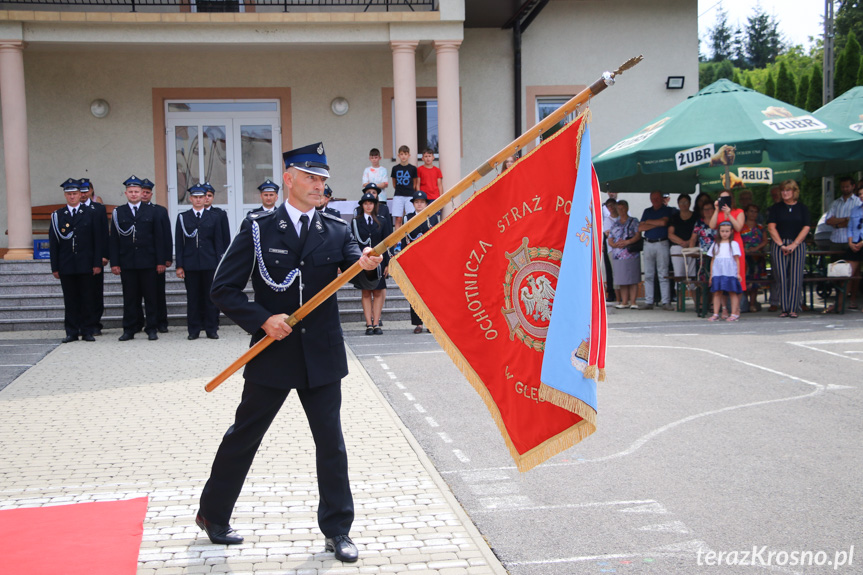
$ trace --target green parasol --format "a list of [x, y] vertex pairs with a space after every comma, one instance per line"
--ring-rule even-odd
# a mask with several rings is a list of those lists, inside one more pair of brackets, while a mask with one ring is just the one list
[[713, 83], [624, 139], [593, 157], [598, 178], [604, 190], [622, 192], [693, 192], [697, 183], [705, 192], [744, 186], [766, 185], [801, 176], [816, 177], [863, 169], [863, 135], [828, 121], [820, 120], [803, 110], [723, 79]]
[[826, 105], [813, 112], [813, 116], [822, 121], [829, 122], [842, 126], [846, 126], [850, 129], [863, 134], [863, 86], [858, 86], [846, 92]]

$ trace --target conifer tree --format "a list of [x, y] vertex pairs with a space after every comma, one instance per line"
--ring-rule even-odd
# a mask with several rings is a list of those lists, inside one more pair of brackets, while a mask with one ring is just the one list
[[808, 110], [806, 106], [806, 101], [808, 96], [810, 80], [811, 76], [804, 73], [801, 76], [798, 83], [794, 105], [800, 108]]
[[771, 98], [775, 97], [775, 85], [772, 74], [768, 73], [768, 77], [765, 85], [765, 89], [764, 94]]
[[816, 64], [813, 69], [809, 84], [809, 89], [806, 101], [805, 109], [811, 111], [815, 111], [823, 105], [823, 79], [820, 66]]
[[796, 86], [793, 78], [789, 73], [784, 61], [781, 61], [779, 67], [775, 88], [775, 98], [790, 104], [794, 104], [796, 97]]
[[848, 35], [845, 47], [837, 60], [834, 85], [835, 87], [835, 96], [839, 96], [856, 85], [861, 62], [861, 48], [855, 34], [852, 33]]

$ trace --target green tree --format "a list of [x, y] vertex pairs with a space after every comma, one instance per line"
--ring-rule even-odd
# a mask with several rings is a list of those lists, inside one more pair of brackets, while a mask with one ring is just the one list
[[839, 96], [856, 85], [861, 62], [861, 48], [854, 33], [848, 35], [846, 43], [844, 48], [836, 63], [835, 78], [834, 84], [835, 90], [835, 96]]
[[714, 81], [714, 71], [715, 65], [710, 62], [705, 63], [699, 63], [699, 89], [707, 86]]
[[716, 62], [720, 62], [731, 59], [733, 55], [733, 41], [734, 31], [728, 24], [728, 13], [720, 7], [717, 11], [715, 26], [709, 30], [708, 34], [709, 38], [709, 43], [712, 54], [711, 61]]
[[734, 68], [732, 63], [728, 60], [724, 60], [717, 65], [715, 69], [714, 81], [721, 79], [727, 79], [732, 80], [734, 75]]
[[732, 79], [733, 82], [739, 85], [742, 85], [742, 79], [738, 69], [735, 68], [734, 71]]
[[747, 88], [752, 89], [754, 89], [753, 82], [752, 84], [751, 75], [747, 74], [743, 85]]
[[757, 2], [753, 10], [753, 15], [748, 17], [745, 29], [745, 49], [748, 62], [752, 67], [758, 68], [765, 67], [768, 63], [772, 63], [783, 50], [784, 44], [778, 29], [778, 21], [764, 12]]
[[796, 95], [794, 103], [798, 108], [807, 109], [806, 102], [809, 90], [810, 76], [804, 74], [799, 79], [797, 86]]
[[835, 13], [834, 23], [835, 33], [835, 46], [836, 54], [844, 49], [847, 41], [852, 33], [859, 41], [863, 36], [863, 3], [859, 0], [836, 0], [839, 6]]
[[772, 74], [768, 74], [767, 79], [764, 90], [764, 94], [770, 97], [775, 97], [775, 85]]
[[809, 84], [809, 89], [806, 101], [805, 109], [811, 111], [815, 111], [823, 105], [823, 78], [820, 66], [815, 64]]
[[794, 80], [789, 73], [787, 67], [783, 61], [779, 66], [775, 89], [775, 98], [787, 103], [792, 104], [795, 102], [797, 88]]

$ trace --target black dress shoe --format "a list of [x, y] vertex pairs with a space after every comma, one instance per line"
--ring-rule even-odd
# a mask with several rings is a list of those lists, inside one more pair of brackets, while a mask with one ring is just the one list
[[199, 334], [189, 334], [187, 337], [188, 340], [195, 340], [199, 338]]
[[381, 335], [384, 333], [383, 332], [379, 323], [378, 326], [374, 327], [373, 332], [374, 335]]
[[61, 343], [67, 343], [71, 342], [76, 341], [78, 340], [78, 336], [73, 336], [69, 335], [67, 336], [61, 340]]
[[337, 535], [332, 538], [326, 538], [325, 547], [325, 551], [333, 551], [337, 560], [350, 563], [358, 561], [358, 551], [356, 546], [348, 535]]
[[131, 332], [125, 332], [117, 339], [120, 341], [127, 341], [133, 339], [135, 334]]
[[220, 525], [209, 522], [198, 513], [195, 520], [196, 525], [206, 533], [212, 543], [217, 544], [230, 545], [243, 543], [244, 538], [240, 535], [228, 525]]
[[208, 332], [206, 335], [207, 338], [216, 340], [219, 339], [219, 335], [216, 333], [215, 332], [211, 333]]
[[366, 326], [365, 335], [373, 335], [374, 327], [375, 326], [368, 325]]
[[82, 339], [87, 342], [94, 342], [96, 341], [94, 336], [91, 334], [86, 334], [82, 336]]
[[167, 326], [161, 326], [159, 327], [158, 328], [158, 332], [161, 333], [168, 333], [169, 331]]
[[154, 331], [148, 333], [148, 340], [152, 341], [157, 340], [158, 340], [158, 334]]

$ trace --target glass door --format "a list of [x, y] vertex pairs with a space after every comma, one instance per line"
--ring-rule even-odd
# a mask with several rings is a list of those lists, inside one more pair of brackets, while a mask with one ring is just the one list
[[259, 187], [268, 177], [280, 186], [278, 205], [283, 199], [281, 173], [282, 175], [280, 151], [278, 145], [273, 144], [279, 140], [279, 125], [269, 118], [239, 118], [233, 120], [233, 131], [238, 139], [237, 144], [234, 148], [236, 156], [234, 162], [237, 199], [234, 205], [234, 216], [238, 225], [249, 211], [261, 205]]

